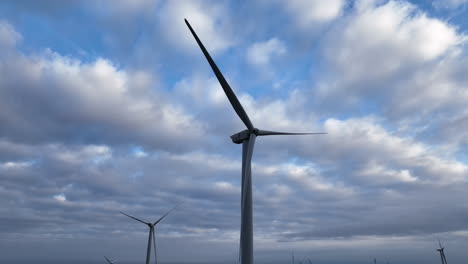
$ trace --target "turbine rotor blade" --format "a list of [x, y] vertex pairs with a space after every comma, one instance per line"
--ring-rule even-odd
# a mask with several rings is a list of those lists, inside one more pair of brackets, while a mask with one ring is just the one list
[[152, 232], [153, 234], [153, 240], [154, 252], [155, 260], [155, 264], [157, 264], [157, 260], [156, 247], [155, 233], [154, 228]]
[[109, 264], [113, 264], [112, 263], [106, 256], [103, 257], [106, 259]]
[[180, 203], [178, 204], [168, 211], [160, 218], [154, 223], [154, 225], [158, 224], [162, 219], [166, 217], [169, 213], [176, 209], [178, 206], [182, 204], [183, 203]]
[[184, 19], [186, 24], [188, 27], [199, 46], [206, 58], [218, 80], [225, 93], [234, 109], [239, 117], [251, 132], [254, 128], [247, 114], [243, 108], [235, 94], [219, 69], [202, 43], [193, 29], [187, 20], [188, 19]]
[[129, 215], [122, 212], [119, 212], [122, 214], [128, 217], [140, 222], [145, 224], [147, 225], [150, 224], [139, 219]]
[[257, 135], [260, 136], [277, 135], [311, 135], [328, 134], [325, 132], [307, 133], [295, 133], [283, 132], [279, 132], [263, 130], [258, 130], [258, 131]]

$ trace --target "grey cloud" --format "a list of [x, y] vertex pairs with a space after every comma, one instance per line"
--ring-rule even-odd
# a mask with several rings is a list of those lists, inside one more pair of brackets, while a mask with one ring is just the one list
[[[463, 219], [466, 219], [466, 207], [462, 203], [450, 204], [452, 200], [460, 198], [458, 193], [453, 196], [446, 194], [446, 188], [428, 188], [415, 191], [398, 199], [390, 200], [385, 197], [373, 196], [373, 200], [367, 201], [363, 200], [359, 203], [375, 204], [379, 204], [378, 208], [373, 206], [371, 210], [358, 210], [351, 214], [347, 214], [347, 217], [342, 217], [347, 220], [334, 223], [329, 221], [326, 227], [320, 226], [312, 226], [311, 231], [288, 234], [287, 237], [305, 239], [316, 239], [324, 237], [344, 237], [365, 235], [390, 236], [419, 235], [448, 232], [458, 230], [466, 230], [466, 226]], [[450, 190], [460, 190], [464, 187], [456, 187]]]
[[[2, 109], [1, 114], [2, 125], [1, 136], [15, 141], [36, 143], [60, 141], [122, 144], [143, 144], [157, 148], [175, 147], [177, 149], [182, 149], [195, 139], [201, 133], [202, 129], [193, 118], [180, 107], [169, 103], [163, 93], [155, 92], [151, 87], [154, 83], [148, 73], [120, 71], [109, 62], [102, 59], [86, 64], [53, 54], [46, 57], [31, 57], [16, 54], [1, 62], [0, 68], [3, 76], [10, 76], [1, 80]], [[177, 145], [166, 143], [180, 141]]]

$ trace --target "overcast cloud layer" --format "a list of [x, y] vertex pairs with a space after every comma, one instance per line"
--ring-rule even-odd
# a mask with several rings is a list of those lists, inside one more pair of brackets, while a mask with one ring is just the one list
[[264, 137], [258, 139], [253, 160], [255, 258], [258, 263], [289, 263], [292, 250], [298, 260], [309, 256], [313, 263], [369, 263], [374, 259], [402, 263], [439, 263], [436, 240], [442, 239], [449, 262], [458, 263], [467, 260], [468, 232], [468, 58], [465, 1], [375, 1], [366, 0], [292, 1], [131, 0], [69, 1], [4, 1], [0, 5], [0, 263], [102, 263], [104, 254], [125, 264], [144, 261], [148, 227], [118, 214], [122, 211], [151, 222], [177, 203], [185, 202], [157, 227], [158, 258], [162, 262], [200, 262], [237, 263], [239, 239], [241, 147], [232, 143], [229, 136], [244, 129], [182, 20], [187, 18], [218, 63], [256, 127], [269, 130], [327, 132], [327, 135], [303, 137]]

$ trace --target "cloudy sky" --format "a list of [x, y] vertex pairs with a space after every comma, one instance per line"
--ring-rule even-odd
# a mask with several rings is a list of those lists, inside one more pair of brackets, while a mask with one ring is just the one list
[[119, 210], [152, 222], [175, 204], [185, 202], [156, 228], [158, 252], [161, 263], [237, 263], [240, 219], [241, 146], [232, 143], [229, 136], [244, 129], [182, 19], [187, 17], [224, 73], [256, 127], [269, 130], [329, 132], [325, 135], [304, 137], [259, 137], [253, 158], [255, 259], [259, 263], [290, 263], [292, 250], [298, 259], [310, 257], [313, 263], [371, 263], [374, 256], [382, 263], [438, 263], [437, 237], [445, 244], [447, 259], [453, 263], [466, 262], [468, 241], [468, 9], [468, 0], [415, 0], [411, 1], [349, 0], [229, 0], [123, 0], [43, 1], [3, 0], [0, 5], [0, 263], [104, 263], [103, 255], [120, 259], [122, 263], [142, 263], [146, 255], [147, 227], [120, 214]]

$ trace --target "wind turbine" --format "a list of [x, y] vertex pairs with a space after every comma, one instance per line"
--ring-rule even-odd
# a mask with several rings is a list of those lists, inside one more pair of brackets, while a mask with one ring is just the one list
[[109, 260], [105, 255], [104, 257], [107, 261], [109, 264], [113, 264], [117, 262], [117, 260], [112, 260], [114, 261]]
[[185, 18], [185, 22], [199, 46], [211, 67], [232, 106], [239, 117], [245, 125], [247, 129], [235, 134], [231, 136], [233, 143], [243, 145], [242, 150], [242, 171], [241, 194], [241, 225], [239, 259], [242, 264], [253, 264], [253, 223], [252, 200], [251, 162], [255, 141], [257, 136], [281, 135], [298, 135], [327, 134], [325, 133], [291, 133], [262, 130], [255, 128], [235, 94], [219, 69], [187, 20]]
[[438, 240], [439, 246], [440, 248], [435, 250], [439, 251], [442, 263], [443, 264], [447, 264], [447, 262], [444, 252], [444, 247], [442, 247], [440, 240]]
[[307, 257], [303, 257], [301, 260], [300, 262], [299, 260], [299, 264], [302, 264], [303, 262]]
[[149, 228], [149, 233], [147, 251], [146, 260], [146, 264], [150, 264], [150, 256], [151, 246], [153, 242], [155, 261], [156, 264], [157, 264], [156, 244], [155, 235], [155, 226], [172, 211], [180, 205], [181, 204], [178, 204], [170, 210], [168, 211], [154, 223], [146, 222], [143, 221], [139, 219], [129, 215], [122, 212], [119, 212], [122, 214], [128, 217], [147, 225]]

